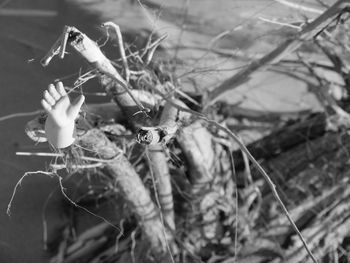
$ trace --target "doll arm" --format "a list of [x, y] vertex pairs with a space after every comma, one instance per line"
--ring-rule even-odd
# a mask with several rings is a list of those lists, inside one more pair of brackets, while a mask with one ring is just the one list
[[45, 130], [48, 141], [54, 146], [58, 148], [64, 148], [70, 146], [75, 140], [75, 120], [84, 101], [84, 96], [82, 95], [77, 98], [72, 102], [71, 102], [69, 97], [64, 88], [62, 82], [58, 82], [56, 85], [50, 84], [47, 90], [44, 91], [43, 98], [41, 101], [42, 106], [48, 114], [45, 124]]

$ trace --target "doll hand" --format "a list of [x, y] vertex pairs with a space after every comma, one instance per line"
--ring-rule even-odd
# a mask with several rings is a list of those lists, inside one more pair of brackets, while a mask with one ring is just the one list
[[45, 124], [45, 128], [46, 136], [49, 142], [54, 146], [58, 148], [64, 148], [69, 146], [74, 143], [75, 139], [75, 120], [84, 101], [84, 96], [79, 96], [72, 104], [61, 82], [57, 82], [56, 86], [50, 84], [47, 90], [45, 90], [41, 104], [48, 114]]
[[59, 127], [64, 127], [71, 124], [75, 120], [79, 113], [79, 111], [85, 99], [83, 95], [80, 96], [71, 103], [70, 99], [63, 86], [62, 82], [56, 83], [56, 87], [52, 84], [50, 84], [47, 90], [45, 90], [41, 103], [43, 107], [46, 111], [53, 122]]

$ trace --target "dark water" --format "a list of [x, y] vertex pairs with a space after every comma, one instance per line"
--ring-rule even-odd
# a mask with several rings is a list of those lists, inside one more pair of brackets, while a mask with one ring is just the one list
[[[58, 13], [52, 17], [40, 17], [12, 16], [0, 15], [0, 117], [9, 114], [20, 112], [32, 111], [40, 108], [40, 102], [41, 94], [48, 84], [56, 78], [77, 72], [81, 64], [81, 60], [73, 56], [69, 56], [63, 61], [56, 60], [47, 68], [42, 68], [39, 63], [40, 58], [48, 51], [65, 24], [74, 25], [94, 36], [98, 34], [97, 27], [97, 18], [91, 15], [82, 13], [78, 8], [64, 1], [48, 1], [44, 0], [14, 1], [8, 3], [4, 8], [52, 10]], [[31, 117], [21, 117], [0, 122], [0, 259], [1, 263], [17, 262], [38, 263], [48, 261], [47, 253], [43, 252], [42, 227], [43, 206], [51, 192], [56, 192], [50, 200], [45, 213], [49, 229], [49, 236], [64, 223], [61, 208], [62, 197], [57, 191], [58, 180], [41, 174], [37, 174], [27, 177], [19, 188], [12, 205], [12, 217], [6, 216], [6, 209], [15, 185], [25, 172], [30, 171], [45, 170], [51, 159], [47, 158], [16, 156], [15, 151], [48, 151], [47, 147], [40, 145], [36, 146], [24, 135], [24, 126]]]

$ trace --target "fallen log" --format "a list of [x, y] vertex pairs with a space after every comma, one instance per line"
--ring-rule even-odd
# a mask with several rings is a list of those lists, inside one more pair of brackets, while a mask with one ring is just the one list
[[[257, 160], [268, 160], [278, 155], [283, 152], [286, 152], [292, 148], [322, 136], [326, 133], [327, 125], [327, 116], [323, 113], [315, 113], [303, 119], [295, 121], [292, 123], [277, 129], [267, 136], [246, 146], [248, 149]], [[242, 170], [244, 167], [244, 161], [240, 150], [233, 151], [233, 154], [237, 170]]]
[[[263, 162], [263, 166], [268, 170], [293, 218], [309, 245], [316, 258], [321, 261], [332, 256], [331, 252], [338, 249], [349, 234], [348, 230], [350, 226], [350, 210], [348, 202], [350, 197], [348, 173], [349, 164], [348, 159], [350, 147], [350, 138], [349, 134], [332, 133], [328, 132], [318, 138], [302, 143], [295, 147], [285, 150]], [[251, 230], [251, 236], [256, 237], [246, 244], [239, 255], [243, 262], [263, 262], [267, 260], [274, 262], [306, 262], [308, 256], [285, 217], [281, 213], [265, 185], [261, 188], [262, 202], [259, 221]], [[337, 262], [333, 258], [331, 262]], [[253, 168], [252, 173], [256, 172]]]

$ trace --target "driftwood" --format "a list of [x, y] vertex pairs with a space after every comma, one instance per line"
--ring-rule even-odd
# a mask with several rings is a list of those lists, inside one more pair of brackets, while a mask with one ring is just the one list
[[179, 110], [168, 103], [166, 103], [162, 112], [158, 126], [149, 128], [145, 131], [150, 133], [152, 140], [146, 142], [150, 144], [148, 147], [150, 164], [157, 184], [157, 189], [159, 196], [159, 200], [162, 212], [163, 212], [164, 220], [173, 232], [175, 229], [175, 222], [174, 207], [173, 194], [170, 176], [170, 169], [164, 153], [163, 153], [165, 144], [169, 142], [169, 140], [175, 136], [179, 127]]
[[[348, 154], [350, 147], [350, 138], [347, 134], [342, 135], [338, 133], [328, 133], [318, 138], [302, 143], [287, 151], [281, 153], [263, 164], [269, 171], [290, 210], [291, 215], [302, 232], [316, 257], [325, 260], [331, 255], [333, 250], [338, 250], [344, 240], [349, 234], [347, 230], [350, 226], [350, 212], [348, 202], [350, 196], [347, 164]], [[251, 231], [255, 239], [248, 243], [241, 251], [241, 262], [262, 262], [275, 259], [271, 262], [306, 262], [308, 254], [302, 248], [301, 244], [295, 236], [287, 220], [283, 217], [273, 204], [272, 197], [266, 190], [262, 190], [262, 202], [261, 209], [263, 217], [259, 219], [269, 223], [263, 226], [256, 225]], [[331, 258], [329, 262], [337, 262], [338, 259]]]
[[[292, 123], [277, 129], [267, 136], [246, 146], [248, 149], [256, 159], [263, 159], [268, 160], [302, 143], [306, 143], [309, 141], [324, 135], [327, 129], [327, 116], [323, 113], [316, 113], [303, 119], [294, 121]], [[240, 150], [233, 152], [233, 154], [237, 169], [242, 169], [244, 165], [244, 161]]]
[[[230, 262], [234, 261], [245, 262], [304, 262], [310, 258], [317, 262], [291, 218], [301, 230], [313, 253], [320, 260], [330, 256], [329, 250], [339, 248], [347, 235], [350, 213], [346, 202], [350, 194], [346, 186], [348, 182], [346, 170], [350, 137], [339, 133], [329, 134], [326, 130], [329, 119], [325, 115], [317, 114], [276, 131], [270, 136], [247, 147], [252, 153], [272, 175], [272, 182], [263, 169], [267, 184], [262, 181], [254, 168], [250, 169], [248, 161], [241, 162], [238, 154], [234, 153], [234, 160], [230, 159], [231, 142], [219, 143], [213, 137], [228, 129], [175, 101], [173, 92], [166, 93], [166, 81], [143, 78], [137, 82], [130, 81], [134, 71], [130, 71], [124, 51], [121, 53], [124, 71], [119, 73], [94, 42], [76, 28], [66, 26], [65, 40], [94, 67], [106, 91], [119, 106], [110, 111], [110, 104], [103, 108], [96, 107], [89, 118], [79, 120], [76, 126], [82, 125], [82, 132], [78, 134], [77, 144], [91, 153], [87, 157], [101, 162], [133, 212], [146, 242], [134, 243], [143, 239], [135, 231], [119, 243], [120, 234], [116, 242], [122, 249], [118, 251], [112, 250], [111, 246], [91, 257], [98, 263], [102, 257], [107, 257], [110, 262], [115, 262], [117, 257], [122, 262], [136, 259], [140, 261], [161, 261]], [[209, 93], [210, 105], [221, 94], [246, 82], [251, 75], [261, 68], [279, 60], [284, 55], [300, 46], [301, 41], [311, 38], [348, 6], [348, 1], [339, 1], [317, 19], [308, 25], [294, 38], [290, 39], [269, 54], [256, 61]], [[147, 145], [147, 159], [139, 166], [133, 165], [107, 131], [96, 116], [103, 115], [105, 120], [120, 114], [134, 133], [138, 127], [137, 140]], [[66, 260], [76, 261], [107, 244], [114, 242], [104, 236], [105, 224], [92, 235], [85, 231], [84, 246], [80, 240], [70, 245], [65, 240], [61, 245], [56, 259], [63, 260], [65, 250], [71, 257]], [[142, 87], [155, 87], [166, 103], [160, 116], [160, 120], [153, 123], [146, 118], [150, 108], [134, 94], [135, 82]], [[172, 169], [163, 150], [172, 139], [176, 142], [173, 148], [180, 152], [185, 164], [181, 169]], [[248, 178], [243, 185], [237, 180], [234, 168], [240, 169], [243, 163]], [[53, 51], [64, 56], [64, 48], [61, 39]], [[291, 217], [282, 204], [283, 211], [279, 211], [280, 196], [291, 211]], [[192, 113], [194, 117], [183, 121], [178, 112]], [[149, 191], [143, 180], [152, 177], [153, 191]], [[241, 147], [261, 172], [260, 166], [241, 143]], [[156, 258], [145, 258], [148, 245]], [[148, 56], [146, 63], [142, 62], [142, 71], [149, 62]], [[256, 112], [249, 112], [250, 116], [256, 117]], [[296, 230], [302, 243], [295, 237]], [[211, 132], [205, 127], [210, 124]], [[273, 121], [277, 116], [272, 114]], [[38, 128], [37, 133], [42, 136]]]
[[[151, 198], [141, 179], [122, 151], [113, 143], [112, 143], [100, 129], [92, 128], [90, 124], [86, 124], [86, 131], [79, 138], [77, 143], [85, 149], [87, 149], [103, 160], [109, 160], [105, 167], [114, 179], [116, 184], [122, 193], [126, 201], [134, 212], [140, 224], [153, 252], [159, 257], [166, 252], [168, 247], [165, 235], [164, 224], [159, 216], [158, 210]], [[65, 40], [82, 56], [97, 69], [107, 92], [111, 95], [122, 111], [130, 124], [134, 118], [137, 112], [145, 110], [144, 106], [134, 94], [128, 82], [124, 80], [112, 64], [110, 60], [106, 58], [97, 45], [84, 34], [75, 28], [71, 27], [65, 27], [63, 41], [59, 46], [54, 48], [54, 52], [49, 53], [55, 54], [57, 48], [64, 56]], [[47, 58], [43, 61], [49, 61]], [[46, 57], [50, 58], [51, 54]], [[102, 111], [103, 114], [107, 112]]]
[[[149, 193], [144, 186], [140, 178], [131, 164], [115, 145], [109, 141], [107, 137], [98, 129], [91, 129], [79, 139], [79, 144], [97, 153], [100, 158], [111, 161], [106, 167], [110, 174], [115, 177], [115, 181], [122, 193], [122, 194], [138, 217], [140, 223], [143, 227], [145, 234], [154, 249], [159, 252], [166, 251], [162, 229], [162, 224], [154, 204], [150, 197]], [[121, 156], [115, 160], [113, 159], [117, 156]]]
[[[106, 167], [110, 174], [117, 180], [117, 184], [127, 201], [138, 218], [142, 227], [146, 237], [150, 242], [150, 247], [158, 256], [170, 248], [168, 242], [172, 240], [165, 229], [167, 227], [174, 231], [175, 227], [171, 186], [170, 181], [170, 174], [166, 158], [159, 145], [149, 145], [149, 157], [151, 173], [154, 173], [156, 199], [157, 203], [159, 193], [159, 204], [162, 211], [160, 218], [154, 204], [140, 179], [131, 165], [116, 146], [111, 143], [101, 130], [89, 128], [89, 124], [87, 124], [84, 132], [79, 138], [78, 144], [91, 151], [95, 152], [102, 160], [111, 162], [106, 163]], [[122, 111], [126, 116], [127, 120], [132, 126], [136, 127], [142, 123], [148, 124], [149, 122], [142, 120], [143, 114], [148, 112], [133, 93], [130, 84], [121, 77], [112, 64], [103, 54], [94, 42], [90, 40], [87, 36], [75, 28], [71, 27], [66, 27], [64, 31], [68, 35], [67, 40], [70, 45], [91, 64], [96, 68], [101, 76], [103, 84], [107, 92], [111, 95]], [[159, 125], [163, 128], [165, 128], [171, 137], [175, 136], [176, 131], [178, 127], [178, 110], [171, 106], [165, 106]], [[184, 145], [183, 149], [190, 149], [190, 153], [197, 150], [191, 149], [191, 145]], [[200, 161], [195, 165], [199, 167], [205, 164]], [[56, 47], [62, 53], [63, 45]], [[96, 110], [104, 110], [97, 106]], [[107, 113], [102, 111], [103, 116]], [[58, 51], [52, 51], [49, 53], [54, 53]], [[140, 202], [143, 199], [145, 203]], [[168, 241], [164, 240], [165, 236]], [[135, 117], [139, 112], [139, 116]]]

